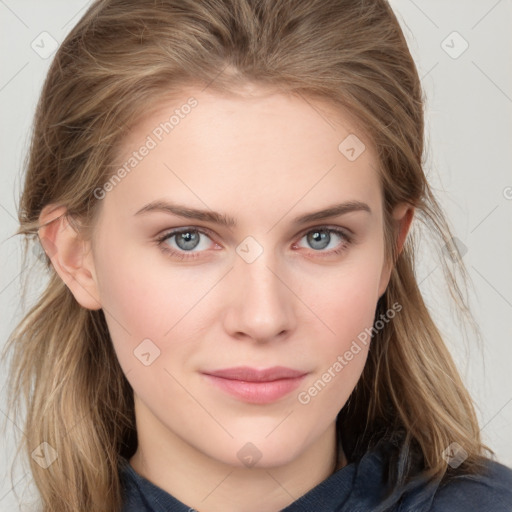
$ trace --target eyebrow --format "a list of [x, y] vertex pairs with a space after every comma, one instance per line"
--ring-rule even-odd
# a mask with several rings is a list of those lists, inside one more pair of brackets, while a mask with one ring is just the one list
[[[214, 223], [229, 228], [234, 228], [237, 224], [235, 219], [228, 215], [213, 211], [196, 209], [177, 204], [172, 203], [162, 200], [156, 200], [147, 204], [133, 215], [139, 215], [154, 212], [160, 212], [172, 214], [180, 217]], [[353, 200], [334, 205], [321, 210], [296, 217], [292, 222], [298, 225], [304, 224], [313, 221], [321, 220], [346, 214], [351, 212], [362, 211], [372, 214], [371, 208], [365, 203], [357, 200]]]

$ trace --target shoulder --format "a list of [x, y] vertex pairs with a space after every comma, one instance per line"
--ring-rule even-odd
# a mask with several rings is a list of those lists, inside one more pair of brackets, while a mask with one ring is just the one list
[[488, 459], [487, 472], [476, 475], [466, 475], [454, 476], [444, 483], [440, 484], [433, 498], [431, 512], [437, 512], [450, 511], [454, 512], [461, 511], [467, 512], [473, 510], [499, 512], [512, 512], [512, 469], [498, 462]]

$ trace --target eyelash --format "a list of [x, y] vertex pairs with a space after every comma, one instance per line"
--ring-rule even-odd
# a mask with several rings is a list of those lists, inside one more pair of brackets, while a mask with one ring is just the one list
[[[156, 241], [158, 246], [163, 252], [171, 257], [180, 259], [181, 260], [193, 260], [200, 256], [202, 251], [193, 252], [181, 251], [177, 251], [166, 246], [165, 242], [171, 238], [182, 233], [193, 232], [199, 233], [204, 235], [211, 239], [210, 233], [206, 230], [192, 227], [187, 227], [185, 228], [175, 229], [164, 233], [157, 238]], [[348, 249], [348, 246], [352, 244], [352, 236], [346, 233], [346, 231], [338, 227], [324, 226], [316, 226], [309, 229], [301, 234], [299, 240], [308, 234], [315, 231], [325, 231], [331, 233], [335, 233], [343, 239], [339, 248], [328, 251], [314, 251], [312, 252], [324, 253], [328, 256], [338, 255]]]

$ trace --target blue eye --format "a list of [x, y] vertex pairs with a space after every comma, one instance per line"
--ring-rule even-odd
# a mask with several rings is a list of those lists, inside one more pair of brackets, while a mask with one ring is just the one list
[[[193, 252], [192, 251], [201, 245], [201, 234], [209, 238], [208, 234], [201, 230], [193, 228], [185, 228], [187, 229], [175, 230], [166, 233], [156, 240], [163, 251], [168, 253], [181, 259], [197, 257], [199, 251]], [[167, 241], [173, 239], [175, 248], [170, 247]]]
[[[208, 247], [208, 243], [205, 244], [201, 239], [204, 237], [211, 240], [210, 233], [203, 229], [193, 228], [182, 228], [169, 231], [157, 238], [157, 243], [161, 250], [174, 258], [191, 260], [201, 256], [201, 253], [206, 251]], [[353, 239], [343, 230], [337, 227], [322, 226], [310, 229], [301, 236], [299, 240], [306, 239], [313, 253], [318, 253], [320, 257], [340, 254], [348, 248]], [[330, 250], [324, 250], [332, 244], [330, 243], [340, 239]], [[296, 243], [293, 248], [300, 247]], [[168, 242], [172, 240], [172, 245]]]
[[[307, 242], [311, 248], [313, 248], [315, 252], [322, 252], [338, 254], [350, 243], [350, 238], [344, 232], [344, 231], [338, 228], [320, 227], [308, 231], [302, 238], [306, 238]], [[339, 247], [339, 242], [335, 244], [331, 251], [322, 251], [329, 246], [333, 239], [333, 238], [337, 238], [341, 239], [342, 248]]]

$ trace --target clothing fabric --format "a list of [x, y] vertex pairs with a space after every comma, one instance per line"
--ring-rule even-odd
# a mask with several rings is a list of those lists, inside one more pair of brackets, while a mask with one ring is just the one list
[[[285, 508], [281, 512], [491, 512], [512, 512], [512, 469], [497, 462], [489, 459], [485, 474], [455, 476], [445, 482], [427, 483], [421, 475], [413, 479], [406, 485], [395, 489], [391, 494], [387, 493], [386, 482], [389, 462], [386, 456], [387, 451], [377, 448], [368, 452], [356, 462], [352, 462], [337, 471]], [[120, 475], [125, 499], [122, 512], [197, 512], [194, 508], [180, 501], [139, 474], [131, 467], [126, 459], [121, 458]]]

